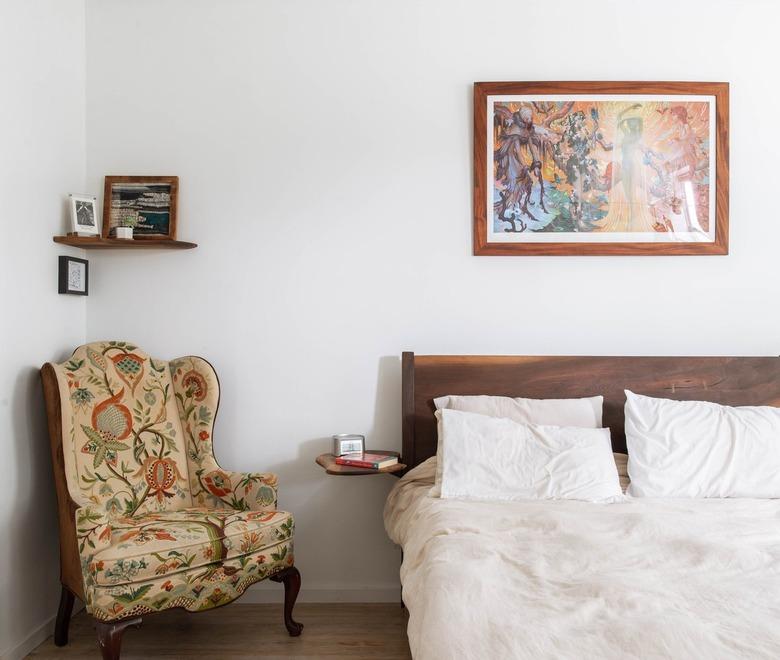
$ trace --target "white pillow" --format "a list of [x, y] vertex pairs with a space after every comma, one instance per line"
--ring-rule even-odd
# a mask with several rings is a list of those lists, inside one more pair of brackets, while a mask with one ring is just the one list
[[436, 412], [443, 463], [442, 468], [441, 497], [486, 500], [571, 499], [594, 502], [617, 501], [623, 498], [612, 450], [609, 429], [594, 429], [520, 424], [511, 420], [452, 410], [444, 409]]
[[[603, 396], [575, 399], [534, 399], [481, 395], [449, 395], [433, 399], [437, 410], [449, 409], [485, 415], [492, 417], [509, 419], [522, 424], [528, 424], [591, 428], [600, 428], [602, 424], [602, 416]], [[435, 483], [430, 492], [431, 497], [440, 497], [440, 491], [442, 463], [439, 443], [437, 450], [437, 466]]]
[[436, 409], [450, 409], [509, 419], [522, 424], [528, 424], [598, 428], [602, 427], [602, 418], [603, 396], [598, 396], [574, 399], [536, 399], [481, 395], [470, 396], [456, 395], [449, 395], [433, 399]]
[[628, 453], [628, 470], [630, 477], [629, 495], [643, 497], [744, 497], [767, 498], [780, 497], [780, 408], [767, 406], [755, 407], [730, 407], [710, 402], [669, 400], [638, 395], [626, 390], [625, 425]]

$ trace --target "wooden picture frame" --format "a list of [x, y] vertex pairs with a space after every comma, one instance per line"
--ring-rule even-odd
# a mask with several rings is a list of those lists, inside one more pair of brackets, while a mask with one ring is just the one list
[[125, 210], [141, 222], [134, 227], [133, 240], [160, 239], [176, 240], [178, 192], [179, 176], [113, 176], [105, 176], [103, 212], [102, 238], [111, 238], [113, 228], [118, 224], [118, 216]]
[[729, 84], [724, 82], [479, 82], [474, 84], [474, 196], [473, 255], [515, 256], [532, 255], [728, 255], [729, 155]]

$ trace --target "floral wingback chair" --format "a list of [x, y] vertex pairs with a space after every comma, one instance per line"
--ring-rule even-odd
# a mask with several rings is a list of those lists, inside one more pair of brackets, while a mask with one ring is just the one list
[[167, 362], [152, 358], [131, 343], [112, 341], [82, 345], [65, 364], [47, 364], [42, 368], [59, 510], [62, 595], [55, 630], [55, 644], [66, 645], [74, 595], [82, 599], [88, 612], [97, 620], [98, 639], [104, 658], [118, 658], [121, 633], [127, 626], [140, 624], [141, 616], [172, 608], [200, 611], [223, 605], [239, 597], [252, 583], [268, 578], [285, 584], [285, 623], [290, 635], [299, 635], [303, 626], [292, 619], [292, 610], [300, 585], [300, 576], [293, 564], [293, 519], [290, 513], [277, 510], [277, 476], [269, 473], [241, 473], [222, 470], [215, 460], [212, 445], [213, 424], [219, 401], [219, 383], [212, 366], [200, 357], [184, 357]]

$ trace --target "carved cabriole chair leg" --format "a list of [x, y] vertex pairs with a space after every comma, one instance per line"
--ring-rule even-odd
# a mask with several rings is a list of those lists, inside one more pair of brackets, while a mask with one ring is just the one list
[[74, 595], [63, 585], [61, 589], [61, 597], [55, 624], [54, 639], [55, 646], [61, 647], [67, 645], [70, 620], [74, 603]]
[[103, 660], [119, 660], [120, 656], [121, 639], [125, 629], [129, 627], [139, 628], [142, 622], [142, 617], [135, 617], [112, 622], [107, 622], [97, 621], [96, 626], [98, 638], [98, 642], [101, 650]]
[[303, 628], [303, 624], [294, 621], [292, 617], [292, 613], [301, 584], [301, 577], [298, 569], [294, 567], [290, 567], [275, 574], [270, 579], [274, 581], [283, 583], [285, 589], [284, 612], [284, 622], [290, 636], [299, 636]]

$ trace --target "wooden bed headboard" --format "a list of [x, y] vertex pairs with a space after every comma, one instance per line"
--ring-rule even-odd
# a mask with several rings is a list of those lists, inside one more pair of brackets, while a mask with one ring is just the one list
[[730, 405], [780, 405], [780, 357], [551, 357], [529, 356], [417, 356], [410, 351], [402, 354], [402, 454], [404, 463], [411, 469], [436, 453], [437, 435], [433, 399], [448, 394], [471, 395], [480, 394], [535, 398], [573, 398], [604, 395], [603, 425], [610, 428], [614, 451], [626, 452], [624, 421], [625, 389], [651, 396], [683, 400], [705, 400]]

